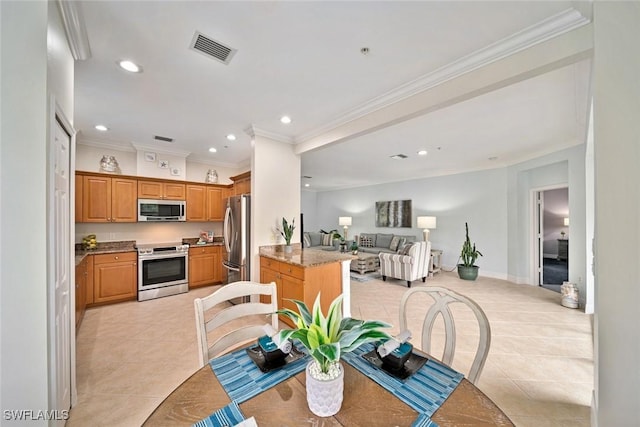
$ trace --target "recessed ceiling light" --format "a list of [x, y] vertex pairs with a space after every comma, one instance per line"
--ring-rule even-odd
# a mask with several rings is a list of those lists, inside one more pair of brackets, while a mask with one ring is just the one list
[[142, 68], [138, 65], [128, 60], [125, 60], [118, 62], [118, 65], [125, 70], [133, 73], [137, 73], [142, 72]]
[[306, 187], [310, 187], [310, 184], [309, 183], [305, 183], [304, 186]]
[[282, 124], [290, 124], [292, 120], [291, 119], [289, 116], [282, 116], [280, 120]]
[[210, 149], [209, 147], [209, 152], [213, 153], [217, 152], [217, 149], [213, 147], [211, 147]]
[[229, 140], [232, 141], [236, 140], [236, 136], [233, 134], [229, 134], [225, 137]]
[[398, 154], [390, 156], [393, 159], [399, 160], [400, 159], [405, 159], [409, 156], [407, 156], [403, 154]]
[[95, 128], [96, 130], [103, 131], [103, 132], [108, 130], [108, 128], [104, 125], [96, 125]]
[[423, 156], [427, 155], [427, 150], [421, 150], [417, 152], [418, 155]]

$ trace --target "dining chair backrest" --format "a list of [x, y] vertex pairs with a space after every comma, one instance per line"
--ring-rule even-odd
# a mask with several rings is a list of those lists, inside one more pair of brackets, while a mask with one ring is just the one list
[[426, 312], [422, 326], [422, 350], [431, 355], [431, 348], [433, 328], [438, 316], [441, 315], [444, 323], [445, 335], [444, 349], [441, 361], [450, 367], [454, 358], [456, 343], [456, 336], [455, 321], [449, 304], [458, 303], [465, 304], [474, 314], [478, 322], [479, 330], [479, 339], [475, 356], [467, 377], [470, 382], [475, 384], [482, 371], [488, 354], [491, 341], [491, 331], [489, 321], [480, 306], [470, 298], [445, 288], [431, 286], [414, 288], [405, 292], [400, 303], [400, 331], [408, 329], [407, 320], [407, 305], [410, 298], [417, 294], [427, 294], [435, 301]]
[[[269, 322], [276, 331], [278, 329], [277, 304], [277, 289], [274, 281], [268, 284], [246, 281], [240, 281], [224, 285], [207, 297], [194, 299], [196, 325], [200, 362], [201, 367], [206, 364], [214, 357], [246, 341], [265, 335], [264, 325]], [[234, 304], [230, 301], [252, 296], [270, 296], [270, 303], [255, 301]], [[235, 329], [227, 332], [220, 332], [220, 335], [209, 344], [208, 333], [217, 330], [225, 330], [229, 323], [234, 321], [238, 323], [243, 322], [240, 326], [234, 324]], [[263, 320], [261, 314], [267, 315]], [[207, 313], [210, 309], [212, 314]], [[215, 306], [217, 310], [212, 310]]]

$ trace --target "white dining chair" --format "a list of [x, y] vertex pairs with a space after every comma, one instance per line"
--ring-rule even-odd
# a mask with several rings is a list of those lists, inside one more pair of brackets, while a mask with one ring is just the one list
[[[278, 330], [277, 303], [277, 289], [274, 281], [268, 284], [246, 281], [238, 281], [223, 286], [205, 298], [196, 298], [194, 302], [197, 334], [200, 362], [200, 366], [207, 364], [212, 358], [233, 348], [239, 344], [265, 335], [264, 325], [269, 322], [274, 329]], [[238, 301], [253, 296], [260, 296], [269, 297], [271, 302], [266, 303], [259, 300], [232, 304], [232, 300]], [[217, 329], [222, 334], [209, 344], [208, 334]], [[230, 325], [236, 329], [225, 332], [231, 322], [239, 320], [243, 321], [242, 326]], [[265, 314], [264, 320], [260, 315]]]
[[422, 350], [431, 355], [431, 348], [433, 327], [440, 314], [444, 322], [445, 334], [445, 340], [442, 358], [440, 360], [446, 365], [451, 366], [454, 358], [456, 345], [456, 337], [455, 320], [449, 305], [456, 303], [465, 304], [474, 314], [479, 324], [479, 340], [475, 356], [467, 377], [470, 382], [475, 383], [479, 378], [482, 371], [489, 351], [491, 340], [491, 331], [489, 322], [485, 314], [479, 305], [469, 298], [448, 289], [439, 287], [417, 287], [405, 292], [400, 303], [400, 331], [407, 330], [407, 305], [410, 299], [417, 294], [427, 294], [435, 301], [426, 312], [422, 326]]

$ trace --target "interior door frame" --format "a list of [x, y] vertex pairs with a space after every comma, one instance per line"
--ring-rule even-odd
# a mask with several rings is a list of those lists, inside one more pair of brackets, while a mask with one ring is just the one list
[[[70, 338], [70, 400], [72, 408], [77, 404], [76, 370], [75, 315], [75, 238], [74, 234], [75, 226], [75, 211], [74, 207], [75, 195], [75, 182], [74, 175], [75, 169], [76, 131], [65, 114], [63, 109], [52, 93], [49, 100], [48, 117], [48, 128], [47, 193], [47, 201], [48, 207], [53, 207], [55, 186], [54, 173], [54, 159], [55, 127], [58, 122], [69, 136], [69, 220], [68, 229], [70, 233], [69, 238], [69, 250], [67, 262], [69, 274], [69, 320], [68, 331]], [[55, 285], [55, 257], [56, 243], [52, 237], [53, 235], [55, 214], [54, 209], [49, 208], [47, 214], [47, 278], [48, 326], [49, 398], [49, 407], [54, 410], [59, 400], [57, 391], [58, 373], [56, 367], [57, 357], [55, 343], [56, 330], [55, 313], [56, 304]], [[60, 425], [64, 425], [64, 420], [56, 420]]]
[[540, 286], [543, 282], [543, 273], [542, 269], [544, 236], [544, 222], [543, 217], [544, 201], [541, 195], [546, 191], [565, 188], [569, 189], [568, 183], [558, 184], [533, 188], [530, 191], [530, 218], [531, 218], [529, 238], [530, 242], [530, 270], [529, 278], [531, 285]]

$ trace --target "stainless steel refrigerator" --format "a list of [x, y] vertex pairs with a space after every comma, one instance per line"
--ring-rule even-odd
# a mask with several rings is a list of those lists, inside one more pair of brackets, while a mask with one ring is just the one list
[[250, 238], [250, 195], [241, 195], [237, 196], [233, 196], [227, 199], [227, 206], [225, 214], [223, 235], [226, 252], [224, 256], [223, 265], [227, 271], [227, 278], [226, 283], [230, 283], [245, 280], [250, 280], [251, 269]]

